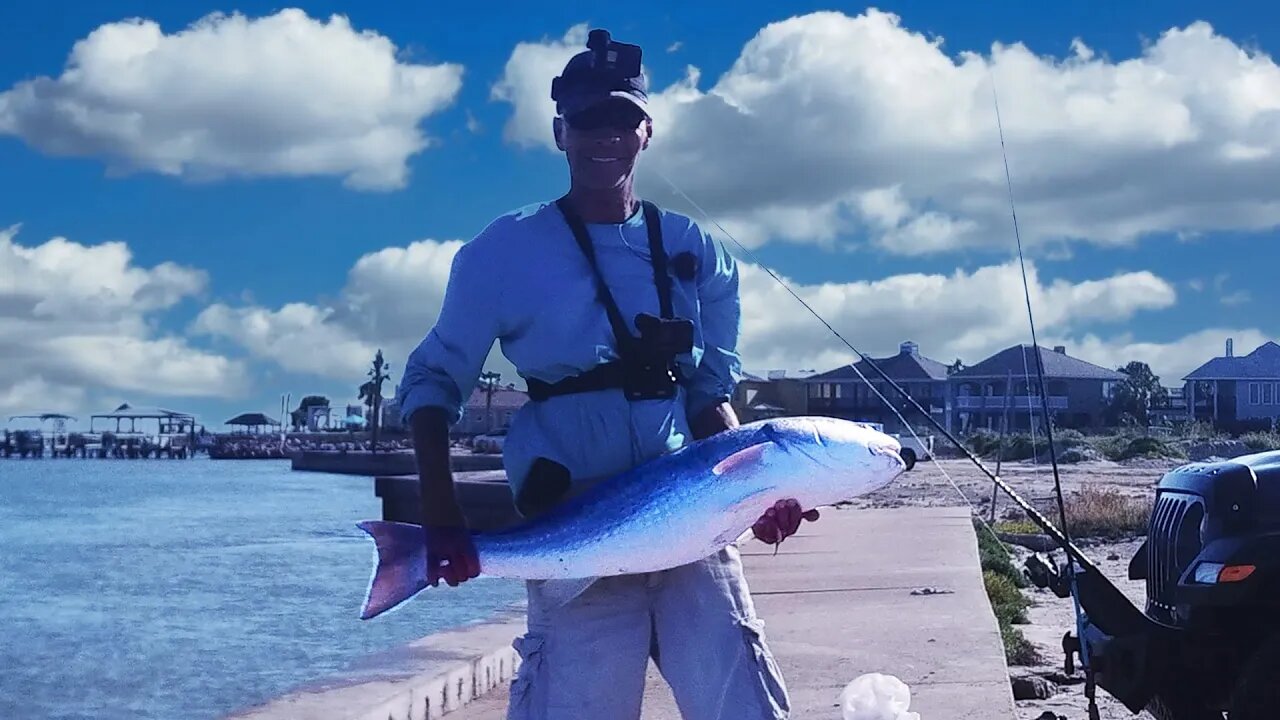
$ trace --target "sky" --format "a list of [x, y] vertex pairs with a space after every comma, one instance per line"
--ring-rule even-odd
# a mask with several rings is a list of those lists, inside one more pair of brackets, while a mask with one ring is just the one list
[[[379, 2], [356, 5], [53, 0], [0, 7], [0, 414], [56, 410], [85, 416], [126, 402], [192, 411], [210, 428], [243, 411], [279, 412], [281, 395], [327, 394], [336, 406], [352, 403], [377, 348], [391, 364], [390, 396], [407, 354], [433, 326], [455, 250], [500, 214], [563, 194], [569, 176], [551, 137], [550, 81], [596, 26], [643, 48], [655, 119], [655, 138], [639, 163], [640, 194], [696, 219], [739, 259], [744, 320], [740, 350], [747, 370], [830, 369], [857, 359], [764, 270], [771, 270], [864, 353], [883, 357], [911, 339], [927, 357], [970, 363], [1031, 338], [1000, 138], [1002, 128], [1038, 339], [1101, 366], [1147, 361], [1168, 386], [1233, 342], [1238, 355], [1280, 335], [1275, 318], [1280, 198], [1280, 9], [1273, 3], [949, 3], [689, 3], [512, 5]], [[518, 383], [515, 371], [495, 349], [489, 367]]]

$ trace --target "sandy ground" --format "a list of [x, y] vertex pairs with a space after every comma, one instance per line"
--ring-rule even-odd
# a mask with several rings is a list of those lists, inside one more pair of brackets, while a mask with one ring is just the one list
[[[1034, 604], [1028, 611], [1029, 623], [1019, 628], [1041, 653], [1046, 665], [1029, 668], [1011, 667], [1011, 674], [1035, 674], [1050, 680], [1055, 694], [1049, 699], [1017, 702], [1019, 720], [1037, 720], [1047, 711], [1074, 720], [1088, 717], [1082, 674], [1077, 670], [1074, 679], [1064, 677], [1061, 643], [1064, 632], [1075, 630], [1075, 618], [1071, 599], [1059, 599], [1049, 591], [1030, 588], [1024, 591]], [[857, 501], [854, 506], [873, 507], [921, 506], [968, 504], [989, 518], [993, 484], [968, 458], [921, 462], [891, 487]], [[1122, 463], [1101, 461], [1059, 466], [1064, 495], [1085, 487], [1115, 489], [1135, 497], [1150, 498], [1161, 475], [1176, 466], [1178, 462], [1141, 460]], [[1145, 588], [1142, 582], [1127, 580], [1127, 565], [1142, 540], [1137, 537], [1125, 541], [1108, 543], [1083, 541], [1078, 544], [1140, 609], [1144, 606]], [[1018, 493], [1038, 507], [1053, 500], [1053, 472], [1047, 463], [1003, 463], [999, 475]], [[1134, 714], [1100, 690], [1097, 694], [1101, 718], [1151, 720], [1147, 713]], [[996, 517], [1023, 517], [1013, 502], [1002, 492], [997, 495]], [[1015, 566], [1020, 567], [1027, 552], [1016, 548]], [[985, 463], [994, 473], [995, 463]], [[1056, 521], [1056, 509], [1050, 519]]]

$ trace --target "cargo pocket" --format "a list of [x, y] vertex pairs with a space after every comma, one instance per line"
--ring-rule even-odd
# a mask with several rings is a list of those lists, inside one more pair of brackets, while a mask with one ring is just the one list
[[743, 618], [740, 622], [749, 655], [754, 664], [752, 679], [753, 685], [758, 686], [760, 702], [764, 709], [772, 713], [766, 717], [776, 720], [784, 720], [789, 717], [791, 708], [787, 691], [781, 672], [765, 640], [763, 619], [755, 618]]
[[511, 682], [507, 720], [540, 720], [543, 714], [535, 699], [539, 693], [543, 692], [542, 671], [543, 647], [545, 639], [542, 635], [529, 633], [518, 638], [513, 642], [513, 646], [522, 661]]

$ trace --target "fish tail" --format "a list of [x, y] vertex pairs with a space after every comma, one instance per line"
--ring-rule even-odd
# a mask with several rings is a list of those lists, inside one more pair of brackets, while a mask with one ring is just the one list
[[356, 525], [371, 536], [375, 543], [377, 552], [377, 562], [372, 575], [361, 612], [361, 619], [370, 619], [399, 605], [426, 587], [425, 573], [426, 553], [423, 529], [420, 525], [374, 520], [361, 522]]

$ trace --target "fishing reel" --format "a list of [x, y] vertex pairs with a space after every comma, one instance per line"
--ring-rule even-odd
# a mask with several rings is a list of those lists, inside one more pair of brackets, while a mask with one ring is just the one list
[[1036, 587], [1042, 589], [1048, 589], [1059, 598], [1065, 599], [1071, 595], [1070, 579], [1063, 573], [1061, 568], [1051, 554], [1046, 558], [1037, 553], [1028, 557], [1024, 563], [1024, 573], [1028, 580]]

